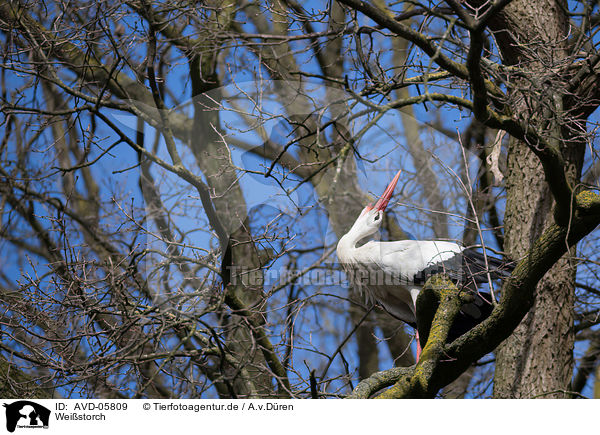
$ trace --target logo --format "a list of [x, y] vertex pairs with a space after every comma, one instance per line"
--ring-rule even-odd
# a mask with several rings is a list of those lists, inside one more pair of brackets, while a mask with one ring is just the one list
[[31, 401], [22, 400], [8, 404], [2, 404], [6, 409], [6, 427], [9, 432], [14, 432], [16, 428], [48, 428], [51, 411], [43, 406]]

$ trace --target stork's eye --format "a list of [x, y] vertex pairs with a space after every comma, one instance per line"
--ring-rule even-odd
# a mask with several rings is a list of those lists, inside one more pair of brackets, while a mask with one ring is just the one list
[[376, 214], [374, 218], [375, 221], [378, 221], [380, 219], [380, 215], [378, 214]]

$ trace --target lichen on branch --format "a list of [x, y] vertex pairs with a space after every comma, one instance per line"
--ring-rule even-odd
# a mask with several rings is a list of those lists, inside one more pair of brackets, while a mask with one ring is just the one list
[[433, 398], [439, 390], [454, 380], [473, 363], [494, 349], [511, 334], [533, 305], [537, 283], [559, 258], [600, 224], [600, 194], [585, 190], [575, 197], [575, 209], [569, 226], [554, 224], [547, 228], [517, 265], [510, 278], [505, 281], [501, 299], [489, 318], [451, 343], [446, 344], [449, 329], [462, 304], [468, 301], [468, 293], [462, 292], [449, 280], [441, 274], [429, 279], [417, 300], [417, 313], [419, 330], [423, 337], [422, 342], [426, 342], [418, 365], [401, 370], [379, 372], [359, 384], [349, 397], [354, 398], [365, 398], [388, 386], [391, 378], [398, 378], [393, 386], [376, 398]]

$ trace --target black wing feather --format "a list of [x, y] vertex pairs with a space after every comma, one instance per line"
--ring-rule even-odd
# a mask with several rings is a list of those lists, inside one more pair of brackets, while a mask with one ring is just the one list
[[514, 264], [500, 259], [489, 256], [485, 256], [474, 248], [466, 248], [461, 252], [443, 261], [433, 263], [413, 276], [413, 282], [417, 285], [424, 285], [427, 280], [431, 277], [438, 274], [445, 274], [454, 282], [460, 285], [471, 287], [477, 287], [478, 284], [488, 282], [488, 271], [492, 280], [500, 279], [504, 279], [510, 276], [514, 268]]
[[514, 268], [514, 263], [493, 257], [484, 255], [473, 248], [465, 248], [462, 253], [462, 282], [466, 284], [473, 281], [477, 284], [488, 282], [488, 271], [492, 280], [505, 279], [509, 277]]

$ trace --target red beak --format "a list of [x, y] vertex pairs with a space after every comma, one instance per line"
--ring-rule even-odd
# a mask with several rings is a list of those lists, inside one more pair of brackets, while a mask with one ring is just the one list
[[399, 170], [396, 175], [393, 179], [389, 184], [384, 192], [373, 208], [379, 211], [384, 211], [388, 205], [400, 176], [402, 170]]

